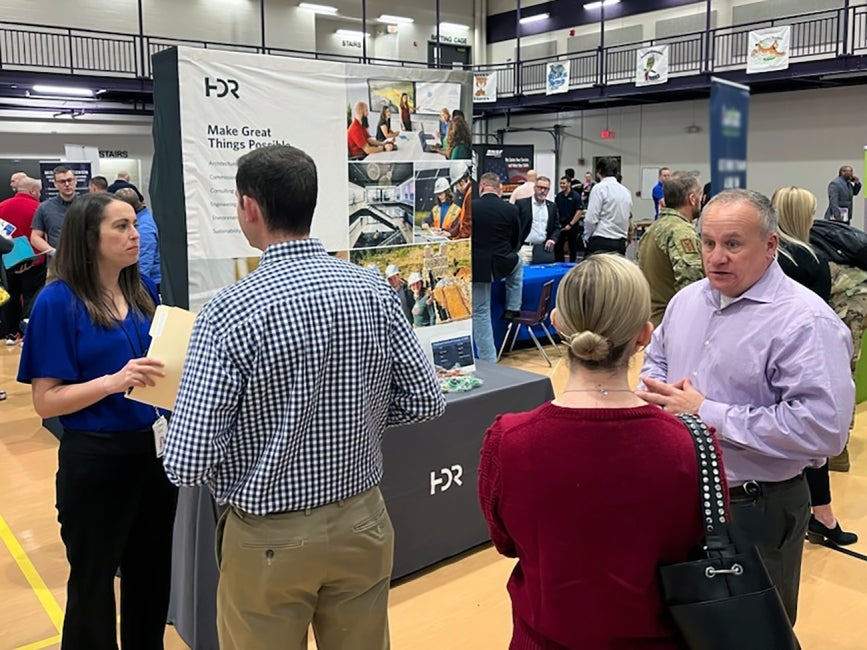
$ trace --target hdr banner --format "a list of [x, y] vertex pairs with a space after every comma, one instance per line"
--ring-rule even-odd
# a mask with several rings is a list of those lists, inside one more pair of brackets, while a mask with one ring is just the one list
[[429, 352], [434, 339], [463, 337], [471, 333], [471, 288], [472, 126], [465, 117], [442, 123], [439, 112], [472, 116], [473, 74], [462, 70], [403, 69], [179, 47], [154, 54], [154, 158], [151, 175], [151, 202], [161, 234], [160, 247], [164, 270], [164, 302], [197, 311], [222, 288], [257, 270], [260, 252], [249, 245], [238, 222], [235, 178], [238, 158], [258, 148], [275, 144], [290, 145], [307, 152], [317, 164], [319, 191], [311, 232], [330, 254], [380, 275], [397, 291], [406, 317]]
[[[344, 64], [306, 61], [194, 48], [178, 48], [181, 130], [189, 260], [257, 257], [260, 253], [249, 245], [241, 232], [236, 213], [235, 180], [236, 162], [240, 156], [256, 148], [274, 143], [289, 144], [305, 151], [314, 158], [321, 183], [327, 188], [329, 180], [345, 179], [346, 139], [346, 89]], [[334, 217], [346, 213], [345, 200], [341, 192], [323, 191], [319, 194], [312, 235], [320, 238], [329, 250], [346, 250], [347, 234], [345, 221]]]
[[717, 78], [712, 78], [710, 106], [711, 195], [730, 189], [747, 189], [747, 145], [749, 98], [749, 87]]

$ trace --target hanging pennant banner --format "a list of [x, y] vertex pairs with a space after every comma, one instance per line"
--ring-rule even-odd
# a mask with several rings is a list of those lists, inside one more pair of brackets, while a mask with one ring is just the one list
[[569, 61], [564, 63], [558, 62], [552, 63], [548, 63], [546, 69], [546, 95], [564, 93], [569, 90]]
[[496, 102], [497, 98], [497, 71], [492, 71], [484, 74], [475, 74], [474, 78], [473, 103], [489, 103]]
[[640, 48], [637, 52], [637, 61], [635, 82], [636, 86], [644, 86], [662, 84], [668, 82], [669, 68], [669, 44], [644, 48]]
[[752, 74], [778, 70], [786, 70], [789, 66], [789, 56], [791, 32], [791, 25], [761, 29], [749, 32], [749, 47], [746, 72]]

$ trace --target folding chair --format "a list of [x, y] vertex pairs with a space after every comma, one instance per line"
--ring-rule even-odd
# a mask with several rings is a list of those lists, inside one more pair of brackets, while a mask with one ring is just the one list
[[[557, 351], [558, 355], [562, 357], [562, 352], [544, 322], [549, 313], [554, 280], [549, 280], [542, 287], [538, 305], [536, 311], [520, 311], [517, 317], [507, 318], [509, 324], [498, 354], [498, 362], [502, 355], [510, 335], [515, 328], [509, 352], [512, 351], [522, 326], [526, 326], [531, 337], [537, 348], [550, 367], [553, 364], [533, 331], [533, 327], [538, 325], [542, 327], [547, 338]], [[513, 327], [517, 324], [517, 328]]]

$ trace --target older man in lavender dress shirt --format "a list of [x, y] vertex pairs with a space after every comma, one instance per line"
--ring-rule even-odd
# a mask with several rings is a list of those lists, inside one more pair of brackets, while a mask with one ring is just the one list
[[703, 262], [708, 277], [683, 289], [671, 301], [647, 351], [642, 376], [646, 390], [638, 394], [671, 412], [694, 412], [717, 431], [730, 490], [732, 518], [757, 545], [793, 624], [796, 617], [801, 560], [810, 511], [808, 488], [803, 477], [804, 467], [819, 466], [844, 447], [854, 401], [854, 386], [847, 364], [852, 352], [851, 335], [829, 306], [813, 293], [785, 276], [776, 260], [778, 240], [776, 215], [767, 197], [744, 189], [719, 193], [704, 210], [701, 233]]

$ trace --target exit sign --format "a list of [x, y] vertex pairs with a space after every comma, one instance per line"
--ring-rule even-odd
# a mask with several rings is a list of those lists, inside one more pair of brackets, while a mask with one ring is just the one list
[[601, 132], [601, 138], [604, 139], [614, 139], [615, 135], [614, 131], [608, 130], [606, 129]]

